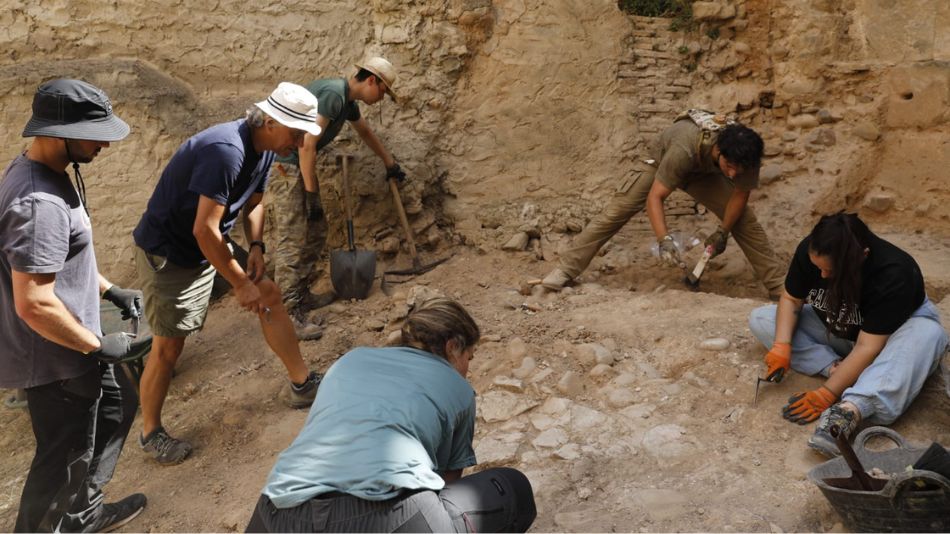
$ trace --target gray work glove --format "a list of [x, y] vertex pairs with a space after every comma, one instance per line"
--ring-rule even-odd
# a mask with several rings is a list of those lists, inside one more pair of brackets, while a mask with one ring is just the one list
[[321, 220], [324, 214], [319, 193], [306, 191], [305, 194], [305, 199], [307, 211], [307, 220], [312, 222]]
[[659, 250], [659, 255], [661, 260], [675, 267], [679, 267], [683, 265], [679, 252], [675, 244], [673, 239], [670, 235], [666, 235], [662, 239], [658, 240]]
[[99, 349], [88, 354], [95, 357], [99, 360], [106, 363], [116, 363], [126, 356], [130, 352], [132, 337], [125, 332], [119, 332], [106, 335], [99, 339], [101, 344]]
[[390, 167], [386, 168], [386, 179], [396, 179], [397, 182], [401, 184], [405, 181], [406, 177], [405, 172], [401, 168], [398, 163], [396, 163]]
[[704, 247], [713, 246], [713, 257], [722, 254], [726, 248], [729, 232], [725, 232], [720, 225], [709, 237], [707, 237], [704, 243]]
[[128, 289], [124, 289], [114, 284], [103, 294], [103, 298], [113, 304], [122, 311], [122, 320], [128, 320], [134, 317], [141, 317], [142, 313], [142, 292], [137, 290]]

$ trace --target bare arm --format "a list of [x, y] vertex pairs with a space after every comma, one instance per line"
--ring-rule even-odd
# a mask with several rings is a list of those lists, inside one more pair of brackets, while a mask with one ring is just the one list
[[98, 274], [99, 294], [102, 295], [106, 291], [114, 285], [100, 274]]
[[[263, 240], [264, 217], [264, 207], [262, 203], [263, 193], [254, 193], [242, 210], [244, 232], [248, 243]], [[263, 258], [263, 253], [260, 247], [250, 247], [248, 252], [247, 269], [247, 274], [254, 283], [258, 282], [263, 278], [265, 265]]]
[[193, 233], [203, 254], [215, 268], [232, 286], [241, 306], [248, 310], [260, 313], [264, 311], [260, 299], [260, 293], [253, 281], [241, 267], [231, 253], [219, 229], [220, 222], [225, 212], [225, 206], [217, 203], [212, 199], [202, 195], [199, 199], [197, 214], [193, 227]]
[[874, 360], [880, 353], [889, 338], [889, 335], [879, 335], [871, 334], [861, 331], [855, 344], [851, 351], [839, 365], [832, 376], [825, 382], [824, 386], [840, 398], [844, 390], [853, 385], [862, 373]]
[[39, 274], [23, 273], [13, 270], [12, 275], [13, 294], [16, 313], [28, 326], [44, 338], [76, 351], [86, 353], [99, 349], [100, 343], [98, 336], [80, 324], [54, 292], [55, 274]]
[[724, 216], [721, 222], [721, 228], [729, 233], [743, 213], [750, 197], [751, 191], [742, 191], [735, 188], [727, 203], [725, 209]]
[[663, 204], [665, 200], [673, 191], [658, 180], [654, 180], [647, 197], [646, 205], [649, 222], [658, 240], [669, 234], [665, 222], [665, 216]]
[[242, 220], [244, 232], [248, 242], [263, 240], [264, 220], [264, 206], [262, 202], [263, 198], [263, 193], [254, 193], [245, 205], [242, 211]]
[[395, 160], [369, 126], [364, 117], [360, 117], [357, 121], [350, 122], [361, 138], [383, 162], [387, 169], [391, 167], [395, 164]]
[[315, 173], [315, 166], [317, 149], [316, 147], [321, 138], [325, 129], [329, 122], [327, 118], [319, 114], [316, 121], [322, 130], [320, 135], [314, 136], [309, 133], [305, 134], [303, 146], [298, 151], [298, 155], [301, 175], [304, 182], [305, 191], [313, 193], [318, 191], [318, 184]]
[[776, 329], [774, 339], [775, 343], [790, 343], [801, 312], [804, 301], [791, 296], [783, 289], [781, 296], [777, 305], [776, 318]]

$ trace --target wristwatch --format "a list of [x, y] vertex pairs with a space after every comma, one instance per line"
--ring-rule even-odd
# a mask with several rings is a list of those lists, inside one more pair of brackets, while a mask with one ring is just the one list
[[266, 247], [263, 241], [258, 240], [254, 240], [249, 243], [249, 249], [255, 246], [259, 246], [261, 250], [262, 254], [266, 254]]

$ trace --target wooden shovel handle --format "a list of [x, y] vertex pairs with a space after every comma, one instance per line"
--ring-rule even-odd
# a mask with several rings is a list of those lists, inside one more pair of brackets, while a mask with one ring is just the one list
[[408, 222], [407, 218], [398, 188], [397, 182], [395, 178], [391, 178], [388, 180], [394, 200], [394, 203], [401, 223], [405, 231], [411, 254], [414, 266], [419, 263], [417, 250], [414, 241], [413, 234]]

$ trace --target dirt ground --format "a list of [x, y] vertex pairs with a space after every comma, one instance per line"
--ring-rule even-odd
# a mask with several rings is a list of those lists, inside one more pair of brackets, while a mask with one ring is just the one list
[[[301, 343], [305, 358], [322, 371], [354, 345], [383, 345], [405, 311], [408, 295], [435, 290], [464, 302], [479, 322], [484, 334], [468, 377], [480, 397], [475, 449], [482, 467], [509, 465], [526, 471], [536, 492], [539, 515], [532, 531], [844, 531], [839, 518], [805, 473], [824, 460], [804, 445], [814, 426], [797, 426], [784, 421], [778, 413], [790, 393], [818, 386], [820, 379], [793, 374], [779, 386], [763, 386], [757, 407], [750, 404], [764, 351], [747, 330], [748, 312], [768, 302], [734, 243], [713, 265], [699, 292], [685, 290], [679, 273], [656, 265], [645, 248], [646, 236], [625, 228], [581, 279], [582, 284], [558, 294], [520, 295], [522, 281], [546, 273], [554, 264], [536, 260], [532, 254], [461, 248], [423, 253], [429, 259], [452, 252], [450, 261], [386, 295], [377, 287], [365, 302], [339, 302], [315, 313], [327, 323], [323, 340]], [[267, 349], [255, 321], [227, 297], [213, 306], [206, 329], [188, 341], [163, 412], [168, 429], [196, 444], [194, 455], [180, 466], [162, 467], [146, 459], [133, 440], [127, 445], [107, 495], [113, 499], [141, 490], [150, 498], [147, 510], [127, 528], [131, 531], [242, 531], [276, 456], [293, 440], [307, 412], [289, 410], [278, 399], [286, 381], [280, 364]], [[34, 445], [26, 412], [0, 408], [0, 481], [0, 529], [10, 529]], [[950, 402], [938, 372], [894, 428], [914, 443], [950, 442]], [[950, 274], [940, 267], [950, 243], [917, 235], [884, 235], [913, 253], [922, 265], [931, 298], [942, 304]], [[725, 338], [730, 344], [725, 350], [702, 350], [698, 344], [711, 338]], [[779, 241], [779, 250], [791, 250], [792, 235]], [[141, 431], [137, 420], [131, 436]]]

